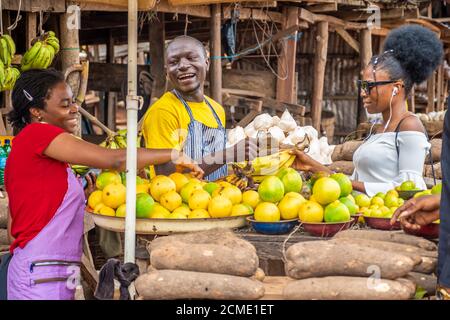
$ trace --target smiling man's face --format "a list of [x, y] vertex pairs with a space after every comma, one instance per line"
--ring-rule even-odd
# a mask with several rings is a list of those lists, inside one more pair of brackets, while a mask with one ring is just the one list
[[187, 38], [178, 38], [170, 43], [167, 49], [166, 66], [169, 79], [175, 88], [182, 93], [189, 94], [193, 94], [199, 90], [203, 93], [203, 88], [206, 76], [209, 66], [209, 60], [202, 45], [193, 39]]

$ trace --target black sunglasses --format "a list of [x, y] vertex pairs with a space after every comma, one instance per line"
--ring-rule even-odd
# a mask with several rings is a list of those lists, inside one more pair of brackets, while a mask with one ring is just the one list
[[397, 82], [399, 80], [393, 80], [377, 81], [373, 81], [357, 80], [357, 85], [359, 89], [363, 91], [367, 94], [370, 94], [371, 89], [377, 86], [382, 85], [393, 83]]

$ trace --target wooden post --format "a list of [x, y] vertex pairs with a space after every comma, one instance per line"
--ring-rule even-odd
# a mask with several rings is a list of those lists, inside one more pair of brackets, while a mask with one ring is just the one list
[[26, 15], [26, 47], [29, 48], [31, 47], [31, 41], [36, 37], [37, 29], [37, 13], [31, 12], [27, 12]]
[[157, 15], [157, 19], [152, 20], [149, 24], [149, 33], [150, 55], [150, 72], [154, 79], [151, 95], [151, 102], [153, 102], [164, 94], [166, 87], [166, 73], [164, 65], [165, 57], [165, 36], [164, 17], [164, 13], [159, 12]]
[[[361, 74], [364, 69], [369, 63], [372, 56], [372, 42], [371, 31], [368, 29], [363, 29], [360, 33], [360, 62]], [[361, 102], [357, 111], [358, 121], [357, 125], [367, 121], [367, 116], [366, 111]]]
[[[116, 128], [116, 93], [114, 92], [108, 92], [106, 96], [107, 96], [107, 116], [106, 114], [107, 122], [107, 127], [115, 132]], [[114, 40], [112, 31], [110, 29], [109, 34], [107, 46], [107, 63], [114, 63], [115, 59], [114, 44]]]
[[[277, 100], [289, 103], [297, 103], [297, 93], [294, 89], [295, 83], [296, 51], [297, 45], [297, 31], [285, 38], [283, 49], [278, 60], [278, 75], [281, 77], [285, 76], [285, 79], [277, 78], [277, 92], [276, 94]], [[282, 29], [285, 29], [297, 25], [299, 17], [299, 11], [297, 7], [288, 7], [283, 9], [286, 19]]]
[[[73, 19], [71, 14], [65, 13], [60, 16], [60, 36], [61, 52], [62, 72], [65, 73], [68, 68], [75, 64], [80, 64], [79, 53], [80, 53], [79, 46], [79, 30], [77, 29], [68, 27], [71, 23]], [[67, 81], [71, 88], [75, 96], [78, 91], [80, 75], [79, 73], [73, 73], [68, 77]], [[79, 116], [79, 123], [77, 135], [81, 137], [81, 113]]]
[[328, 22], [325, 21], [317, 23], [317, 29], [315, 53], [314, 64], [314, 70], [313, 91], [311, 111], [312, 125], [316, 130], [320, 131], [321, 117], [324, 83], [326, 62], [327, 60], [328, 34]]
[[427, 84], [427, 93], [428, 101], [427, 105], [426, 112], [427, 113], [434, 111], [435, 111], [434, 100], [435, 102], [435, 73], [433, 72], [432, 76], [428, 79]]
[[212, 58], [210, 62], [211, 63], [209, 72], [210, 84], [210, 94], [213, 99], [219, 103], [223, 102], [222, 101], [222, 78], [221, 51], [221, 4], [212, 4], [211, 7], [211, 17], [210, 21], [211, 25], [210, 40], [210, 55]]
[[408, 101], [408, 110], [414, 113], [415, 113], [415, 90], [414, 85], [411, 90], [410, 95], [407, 101]]
[[436, 91], [437, 97], [437, 105], [436, 110], [438, 111], [442, 111], [443, 109], [443, 99], [442, 95], [443, 85], [443, 65], [441, 65], [438, 67], [437, 76], [437, 93]]

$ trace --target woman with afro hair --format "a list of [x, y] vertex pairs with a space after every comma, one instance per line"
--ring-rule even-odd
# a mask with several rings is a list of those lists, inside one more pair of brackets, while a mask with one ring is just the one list
[[[416, 25], [405, 25], [390, 32], [385, 41], [383, 53], [372, 57], [370, 62], [363, 71], [362, 80], [358, 84], [361, 88], [364, 106], [369, 114], [381, 113], [383, 118], [383, 126], [374, 132], [372, 125], [369, 135], [361, 146], [355, 152], [353, 158], [355, 169], [351, 178], [353, 189], [372, 196], [380, 192], [387, 192], [407, 180], [413, 180], [418, 189], [425, 189], [426, 185], [423, 179], [424, 160], [430, 149], [430, 144], [427, 138], [426, 132], [420, 120], [412, 113], [407, 111], [406, 100], [413, 86], [426, 80], [441, 63], [443, 56], [443, 45], [433, 32], [423, 27]], [[318, 163], [302, 152], [297, 152], [297, 157], [294, 163], [293, 167], [303, 171], [333, 173], [329, 168]]]

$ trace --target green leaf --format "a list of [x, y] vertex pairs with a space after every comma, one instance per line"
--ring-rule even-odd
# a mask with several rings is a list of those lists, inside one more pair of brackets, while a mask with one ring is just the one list
[[427, 291], [423, 288], [419, 286], [417, 286], [416, 289], [415, 295], [414, 299], [416, 300], [420, 300], [424, 298], [427, 294]]

